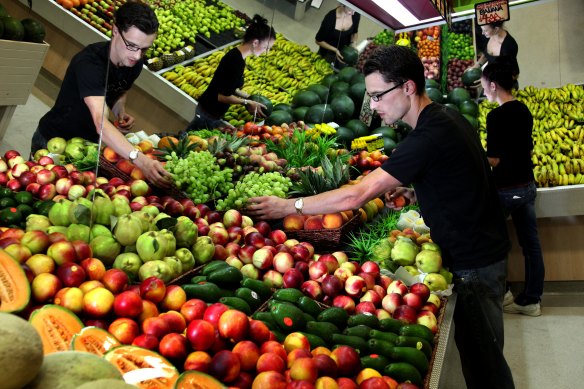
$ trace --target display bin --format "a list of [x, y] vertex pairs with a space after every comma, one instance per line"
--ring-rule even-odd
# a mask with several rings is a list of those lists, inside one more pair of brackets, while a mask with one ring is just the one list
[[0, 40], [0, 88], [0, 141], [2, 141], [3, 137], [17, 105], [22, 105], [26, 104], [50, 46], [46, 43], [36, 43], [4, 40]]
[[313, 246], [318, 248], [323, 251], [331, 250], [336, 251], [347, 237], [349, 233], [355, 230], [361, 223], [361, 214], [355, 211], [353, 217], [339, 228], [333, 229], [303, 230], [292, 231], [286, 230], [286, 234], [289, 239], [297, 239], [298, 241], [311, 243]]

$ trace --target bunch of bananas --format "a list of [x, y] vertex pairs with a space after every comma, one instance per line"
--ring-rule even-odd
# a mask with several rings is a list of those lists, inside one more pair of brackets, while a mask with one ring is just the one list
[[310, 137], [312, 139], [314, 139], [322, 137], [326, 137], [335, 136], [336, 134], [336, 129], [333, 127], [325, 123], [321, 123], [319, 124], [315, 124], [315, 126], [307, 130], [306, 131], [306, 135]]
[[411, 40], [409, 34], [406, 32], [402, 32], [397, 35], [397, 40], [395, 44], [401, 46], [407, 47], [411, 47]]
[[[526, 105], [532, 114], [534, 121], [532, 136], [534, 141], [534, 147], [532, 155], [532, 162], [534, 166], [534, 176], [539, 187], [548, 187], [580, 184], [584, 184], [584, 87], [568, 84], [558, 88], [537, 88], [530, 86], [515, 92], [515, 97]], [[482, 144], [486, 148], [486, 116], [497, 104], [484, 101], [479, 106], [479, 129]]]
[[230, 48], [224, 50], [215, 52], [204, 58], [198, 59], [188, 66], [177, 65], [170, 70], [162, 74], [162, 77], [169, 81], [193, 98], [198, 99], [206, 89], [209, 84], [218, 65], [221, 59]]

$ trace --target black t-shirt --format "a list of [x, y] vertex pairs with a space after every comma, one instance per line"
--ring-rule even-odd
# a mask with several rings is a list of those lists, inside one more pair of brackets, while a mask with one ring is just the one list
[[58, 136], [68, 139], [78, 136], [97, 143], [98, 135], [89, 110], [84, 101], [84, 97], [95, 96], [106, 96], [106, 103], [110, 109], [123, 94], [129, 90], [140, 74], [143, 66], [143, 60], [140, 60], [134, 67], [117, 67], [110, 62], [108, 80], [107, 93], [105, 93], [106, 86], [106, 72], [108, 67], [110, 42], [99, 42], [88, 46], [74, 56], [69, 64], [58, 95], [55, 104], [49, 112], [42, 117], [39, 123], [39, 129], [42, 135], [47, 139]]
[[401, 142], [382, 167], [386, 171], [405, 185], [413, 184], [424, 220], [431, 230], [432, 239], [441, 247], [444, 264], [452, 270], [462, 270], [482, 267], [502, 260], [510, 249], [505, 220], [488, 162], [476, 131], [458, 112], [437, 103], [432, 103], [422, 110], [415, 129]]
[[512, 100], [492, 110], [487, 116], [487, 156], [500, 159], [499, 163], [493, 170], [496, 184], [498, 188], [502, 188], [534, 181], [533, 168], [531, 158], [531, 153], [533, 149], [532, 129], [533, 125], [533, 118], [526, 105], [516, 100]]
[[[357, 12], [352, 15], [352, 25], [347, 31], [340, 31], [335, 28], [336, 22], [336, 8], [326, 14], [316, 35], [315, 39], [320, 42], [324, 41], [334, 47], [339, 48], [350, 45], [352, 35], [358, 33], [358, 29], [360, 20], [360, 16]], [[329, 51], [321, 47], [319, 50], [319, 55]]]
[[511, 65], [515, 71], [515, 75], [519, 75], [519, 68], [517, 60], [518, 50], [518, 45], [514, 38], [507, 32], [507, 33], [501, 45], [499, 56], [491, 55], [488, 51], [487, 47], [488, 41], [483, 52], [486, 58], [489, 63], [493, 63], [499, 59], [508, 61]]
[[217, 119], [221, 118], [229, 108], [229, 104], [218, 102], [218, 95], [230, 96], [234, 94], [237, 89], [242, 87], [244, 83], [244, 78], [245, 62], [239, 49], [234, 48], [224, 55], [219, 64], [209, 85], [205, 91], [201, 96], [198, 102], [203, 110]]

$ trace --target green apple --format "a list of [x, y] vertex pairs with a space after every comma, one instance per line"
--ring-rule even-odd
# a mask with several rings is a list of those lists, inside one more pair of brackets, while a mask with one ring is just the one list
[[67, 141], [64, 138], [60, 137], [54, 137], [49, 140], [47, 144], [47, 148], [50, 153], [57, 154], [63, 154], [65, 151], [67, 145]]
[[452, 282], [453, 274], [446, 269], [445, 268], [441, 268], [439, 272], [439, 274], [440, 274], [444, 277], [448, 284], [451, 284]]
[[413, 276], [416, 276], [420, 274], [420, 273], [417, 267], [415, 266], [410, 265], [406, 265], [405, 267], [404, 265], [404, 269]]
[[34, 160], [37, 161], [42, 157], [48, 155], [49, 153], [50, 152], [46, 149], [38, 149], [34, 154]]
[[124, 271], [128, 275], [130, 279], [134, 280], [138, 278], [138, 273], [141, 266], [142, 262], [139, 256], [135, 253], [126, 252], [118, 255], [114, 261], [112, 267]]
[[432, 250], [423, 250], [417, 254], [415, 258], [415, 262], [418, 269], [425, 273], [435, 273], [440, 271], [442, 264], [442, 260], [440, 252]]
[[418, 246], [414, 243], [408, 238], [406, 239], [398, 239], [391, 250], [391, 259], [396, 263], [401, 266], [412, 265], [415, 263], [415, 258], [419, 251]]
[[441, 250], [439, 246], [436, 243], [432, 242], [426, 242], [421, 245], [421, 249], [424, 250], [431, 250], [439, 252], [441, 252]]
[[435, 291], [444, 290], [448, 288], [448, 284], [445, 278], [441, 274], [435, 273], [428, 273], [424, 279], [423, 283], [427, 285], [430, 289], [431, 291]]

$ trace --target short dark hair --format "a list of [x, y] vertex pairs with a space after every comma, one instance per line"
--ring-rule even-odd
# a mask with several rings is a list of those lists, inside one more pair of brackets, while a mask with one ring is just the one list
[[131, 27], [133, 26], [148, 35], [154, 34], [158, 31], [159, 23], [157, 18], [152, 8], [147, 4], [137, 1], [128, 1], [119, 7], [116, 12], [114, 17], [115, 21], [115, 24], [120, 31], [125, 32]]
[[424, 68], [422, 62], [414, 52], [410, 49], [402, 46], [393, 45], [391, 46], [381, 46], [375, 49], [365, 63], [363, 68], [363, 72], [365, 76], [369, 75], [375, 72], [379, 72], [382, 76], [385, 82], [403, 83], [412, 80], [416, 86], [416, 94], [421, 95], [425, 92], [425, 88]]
[[251, 21], [245, 32], [243, 40], [246, 43], [251, 42], [256, 39], [260, 41], [265, 40], [269, 38], [276, 39], [276, 33], [273, 27], [268, 24], [268, 20], [257, 14], [256, 14]]
[[500, 57], [491, 63], [491, 62], [483, 69], [482, 73], [482, 77], [486, 79], [489, 82], [495, 82], [499, 86], [505, 90], [510, 91], [512, 90], [516, 82], [515, 71], [511, 62], [507, 59], [503, 57]]
[[497, 21], [495, 22], [494, 22], [487, 24], [493, 28], [498, 28], [496, 27], [503, 28], [504, 22], [505, 21]]

